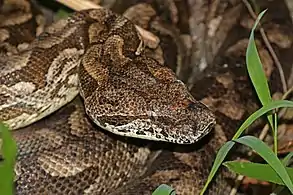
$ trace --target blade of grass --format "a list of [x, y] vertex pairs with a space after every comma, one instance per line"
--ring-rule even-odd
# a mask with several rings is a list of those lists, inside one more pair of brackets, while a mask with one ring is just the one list
[[[257, 119], [264, 114], [276, 108], [285, 107], [293, 107], [293, 103], [292, 101], [284, 100], [276, 100], [278, 101], [273, 101], [264, 106], [258, 110], [256, 111], [245, 120], [237, 131], [233, 138], [233, 140], [237, 139], [249, 125], [250, 125]], [[204, 187], [199, 195], [203, 195], [218, 169], [224, 160], [226, 156], [233, 146], [235, 144], [234, 143], [230, 141], [228, 142], [227, 142], [222, 146], [217, 154], [217, 155], [212, 168], [209, 175]]]
[[263, 106], [263, 107], [256, 111], [252, 114], [245, 120], [237, 131], [232, 139], [237, 139], [249, 125], [250, 125], [257, 119], [264, 114], [268, 112], [277, 108], [286, 107], [293, 107], [293, 103], [292, 101], [284, 100], [278, 100], [270, 102], [269, 103]]
[[201, 195], [203, 195], [207, 188], [209, 184], [212, 180], [214, 176], [224, 160], [228, 153], [234, 145], [235, 143], [231, 141], [228, 141], [221, 147], [217, 153], [217, 155], [214, 162], [213, 166], [210, 172], [206, 183], [200, 194]]
[[256, 46], [254, 39], [254, 32], [257, 26], [257, 25], [264, 14], [265, 14], [266, 10], [263, 10], [259, 15], [251, 31], [248, 46], [246, 52], [246, 62], [249, 75], [254, 87], [261, 102], [263, 106], [264, 105], [272, 101], [268, 84], [263, 68]]
[[[267, 164], [254, 163], [250, 162], [249, 162], [229, 161], [222, 164], [228, 168], [228, 169], [238, 174], [246, 176], [257, 179], [261, 181], [265, 181], [281, 185], [285, 185], [281, 178], [279, 176], [271, 166]], [[285, 168], [288, 173], [291, 180], [293, 179], [293, 168]]]
[[[246, 52], [246, 60], [247, 68], [249, 75], [259, 99], [262, 104], [263, 105], [268, 104], [267, 103], [272, 101], [272, 100], [268, 84], [259, 55], [256, 46], [254, 39], [254, 32], [260, 20], [263, 16], [267, 10], [263, 10], [258, 16], [252, 29], [250, 34], [248, 46]], [[268, 118], [270, 124], [272, 128], [273, 130], [274, 128], [273, 123], [273, 119], [271, 115], [269, 115]]]
[[249, 147], [256, 151], [274, 170], [279, 176], [280, 178], [289, 189], [292, 194], [293, 194], [293, 184], [285, 168], [285, 167], [275, 154], [273, 152], [268, 145], [267, 146], [264, 142], [257, 138], [253, 136], [244, 136], [242, 137], [234, 140], [235, 142], [240, 143]]
[[157, 188], [156, 189], [152, 194], [153, 195], [176, 195], [175, 190], [169, 186], [165, 184], [162, 184]]
[[1, 154], [3, 155], [3, 159], [4, 159], [0, 164], [0, 194], [11, 195], [13, 194], [13, 186], [14, 170], [15, 158], [16, 160], [17, 147], [15, 141], [13, 140], [11, 135], [7, 127], [1, 122], [0, 123], [0, 130], [2, 141]]
[[[293, 156], [293, 152], [289, 152], [291, 153], [288, 153], [284, 159], [282, 159], [282, 162], [284, 166], [288, 166], [288, 163], [289, 165], [291, 159]], [[274, 194], [281, 194], [282, 191], [287, 190], [284, 186], [277, 186], [273, 191], [271, 194], [273, 195]], [[291, 179], [292, 179], [293, 173], [292, 173], [287, 170]], [[286, 194], [288, 194], [287, 192]]]
[[278, 117], [277, 113], [275, 113], [272, 115], [274, 120], [273, 126], [274, 124], [273, 133], [274, 145], [273, 150], [274, 148], [274, 152], [277, 156], [278, 150], [278, 144], [277, 146], [278, 142], [278, 130], [277, 132], [278, 126]]

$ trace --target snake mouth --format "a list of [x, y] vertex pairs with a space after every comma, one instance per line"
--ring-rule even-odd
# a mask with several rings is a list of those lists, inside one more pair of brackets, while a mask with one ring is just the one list
[[192, 144], [198, 141], [210, 132], [214, 128], [212, 128], [216, 122], [213, 112], [205, 105], [197, 101], [191, 101], [187, 107], [179, 107], [176, 109], [169, 109], [170, 107], [166, 106], [159, 109], [151, 109], [141, 115], [131, 115], [128, 113], [107, 113], [107, 115], [95, 112], [93, 108], [90, 112], [86, 109], [88, 115], [97, 125], [106, 130], [117, 135], [142, 139], [167, 142], [179, 144]]
[[215, 118], [211, 117], [212, 115], [208, 117], [207, 116], [206, 120], [199, 123], [195, 122], [188, 124], [182, 124], [182, 123], [172, 126], [164, 127], [161, 122], [157, 123], [152, 120], [148, 118], [144, 119], [136, 119], [124, 124], [113, 124], [106, 122], [100, 123], [100, 120], [95, 120], [94, 116], [93, 120], [97, 125], [106, 130], [117, 135], [136, 138], [141, 139], [156, 141], [160, 141], [178, 144], [192, 144], [198, 141], [210, 132], [215, 124]]

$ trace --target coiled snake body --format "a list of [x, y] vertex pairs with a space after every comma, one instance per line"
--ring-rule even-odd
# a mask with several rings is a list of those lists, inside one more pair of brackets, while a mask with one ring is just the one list
[[[107, 137], [104, 133], [96, 132], [97, 127], [88, 120], [84, 112], [99, 126], [116, 134], [146, 139], [179, 143], [193, 143], [209, 132], [214, 123], [214, 116], [205, 106], [195, 100], [181, 81], [177, 79], [172, 71], [144, 54], [144, 44], [132, 23], [125, 18], [117, 15], [106, 9], [79, 11], [67, 19], [59, 21], [49, 27], [30, 44], [21, 51], [13, 52], [11, 48], [5, 44], [5, 33], [11, 33], [3, 27], [1, 36], [3, 40], [2, 48], [7, 49], [1, 61], [0, 98], [0, 118], [14, 130], [31, 124], [50, 114], [74, 99], [79, 91], [86, 109], [82, 110], [81, 101], [79, 97], [64, 109], [59, 111], [57, 120], [48, 118], [43, 120], [43, 126], [38, 123], [16, 132], [15, 136], [19, 147], [19, 160], [16, 166], [16, 192], [21, 194], [82, 193], [102, 193], [117, 187], [134, 176], [142, 174], [146, 164], [152, 159], [150, 150], [146, 146], [142, 147], [133, 146]], [[102, 161], [104, 154], [108, 161], [114, 160], [114, 165], [109, 162]], [[112, 182], [108, 181], [106, 177], [111, 177]], [[108, 163], [114, 167], [104, 166]], [[36, 124], [38, 129], [33, 130]]]
[[[211, 135], [199, 141], [204, 136], [209, 133], [215, 123], [215, 116], [205, 105], [195, 100], [181, 81], [177, 79], [172, 71], [146, 52], [147, 47], [134, 26], [129, 20], [106, 9], [78, 11], [67, 19], [59, 21], [50, 26], [30, 44], [19, 44], [16, 39], [11, 39], [15, 32], [11, 30], [13, 26], [23, 30], [22, 22], [31, 19], [31, 14], [19, 17], [13, 15], [17, 22], [12, 25], [7, 22], [1, 23], [0, 36], [1, 43], [0, 76], [0, 118], [12, 128], [17, 130], [12, 132], [18, 144], [18, 159], [15, 168], [16, 194], [150, 194], [160, 183], [167, 183], [176, 189], [177, 194], [198, 194], [206, 179], [216, 151], [226, 139], [220, 118], [228, 118], [217, 111], [218, 123]], [[201, 82], [217, 84], [217, 90], [224, 89], [224, 93], [214, 95], [211, 100], [207, 94], [214, 94], [213, 88], [200, 89], [195, 88], [199, 99], [208, 104], [217, 100], [221, 96], [220, 110], [237, 101], [237, 85], [232, 81], [240, 78], [224, 68], [217, 76], [211, 74]], [[209, 194], [226, 194], [229, 188], [221, 173], [209, 189]], [[239, 112], [244, 107], [237, 103]], [[28, 36], [24, 36], [29, 43], [32, 39]], [[164, 142], [170, 142], [189, 145], [170, 144]], [[204, 96], [205, 90], [210, 90]]]

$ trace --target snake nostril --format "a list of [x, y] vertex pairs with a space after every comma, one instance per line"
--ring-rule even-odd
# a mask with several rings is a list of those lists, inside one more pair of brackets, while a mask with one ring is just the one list
[[186, 99], [182, 101], [182, 107], [186, 109], [194, 109], [196, 107], [195, 102], [192, 101], [188, 99]]

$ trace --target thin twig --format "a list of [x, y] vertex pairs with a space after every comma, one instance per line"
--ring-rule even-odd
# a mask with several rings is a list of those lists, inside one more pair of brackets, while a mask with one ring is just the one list
[[282, 97], [282, 99], [287, 99], [292, 92], [293, 94], [293, 85], [288, 89], [287, 93], [286, 91]]
[[[86, 0], [55, 0], [58, 2], [76, 11], [79, 11], [87, 9], [101, 9], [102, 7], [90, 1]], [[136, 25], [135, 27], [143, 38], [145, 43], [152, 48], [156, 48], [158, 46], [159, 42], [159, 38], [152, 33]]]
[[235, 185], [230, 192], [230, 195], [236, 195], [236, 194], [241, 183], [244, 178], [244, 176], [242, 175], [238, 175], [236, 179], [236, 181]]
[[[288, 98], [291, 93], [292, 95], [293, 91], [293, 86], [292, 86], [288, 89], [287, 93], [286, 91], [282, 97], [283, 100]], [[280, 118], [285, 114], [288, 108], [284, 107], [285, 108], [281, 108], [279, 112], [279, 116], [278, 114], [279, 118]]]
[[[284, 74], [284, 72], [282, 68], [282, 66], [279, 60], [270, 43], [263, 28], [262, 28], [260, 23], [259, 22], [260, 32], [264, 42], [272, 57], [277, 67], [279, 72], [282, 85], [283, 89], [283, 93], [284, 93], [289, 90], [288, 89], [286, 81]], [[243, 4], [244, 3], [248, 10], [250, 14], [253, 18], [255, 21], [257, 18], [257, 16], [254, 11], [252, 7], [248, 1], [246, 0], [242, 0]]]

